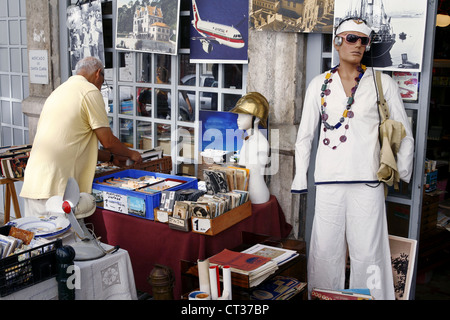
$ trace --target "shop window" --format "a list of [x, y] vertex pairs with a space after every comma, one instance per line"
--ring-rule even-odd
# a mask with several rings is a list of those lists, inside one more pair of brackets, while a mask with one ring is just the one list
[[[178, 49], [178, 55], [168, 55], [139, 51], [116, 50], [114, 46], [116, 29], [117, 1], [102, 1], [103, 39], [105, 50], [105, 83], [103, 89], [110, 125], [115, 135], [126, 145], [136, 149], [147, 149], [161, 147], [166, 155], [170, 155], [174, 164], [174, 173], [183, 172], [196, 175], [198, 154], [196, 147], [198, 139], [198, 126], [199, 113], [204, 110], [229, 111], [246, 91], [245, 81], [248, 68], [246, 64], [210, 63], [190, 63], [190, 18], [191, 0], [180, 0], [180, 11]], [[72, 5], [76, 4], [77, 0], [70, 0]]]
[[26, 34], [26, 13], [24, 0], [1, 0], [0, 5], [1, 10], [0, 17], [0, 120], [1, 124], [0, 140], [2, 146], [13, 145], [20, 145], [28, 143], [29, 139], [28, 132], [28, 117], [22, 113], [21, 102], [29, 96], [28, 63], [27, 41]]

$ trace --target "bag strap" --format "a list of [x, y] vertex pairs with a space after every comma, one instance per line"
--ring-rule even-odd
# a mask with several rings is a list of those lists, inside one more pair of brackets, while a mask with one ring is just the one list
[[389, 113], [389, 108], [387, 103], [384, 97], [381, 79], [381, 71], [375, 71], [376, 75], [376, 83], [377, 83], [379, 99], [377, 103], [378, 103], [380, 113], [382, 117], [381, 116], [382, 121], [386, 119], [389, 119], [390, 114]]

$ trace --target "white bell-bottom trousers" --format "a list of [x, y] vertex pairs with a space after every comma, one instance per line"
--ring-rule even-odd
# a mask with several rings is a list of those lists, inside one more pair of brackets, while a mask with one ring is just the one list
[[386, 215], [384, 191], [383, 183], [374, 188], [362, 183], [356, 184], [334, 184], [318, 185], [316, 191], [316, 205], [311, 237], [308, 261], [308, 281], [309, 293], [313, 288], [330, 289], [335, 290], [344, 289], [347, 247], [350, 259], [350, 271], [349, 288], [369, 288], [375, 300], [390, 300], [395, 299]]

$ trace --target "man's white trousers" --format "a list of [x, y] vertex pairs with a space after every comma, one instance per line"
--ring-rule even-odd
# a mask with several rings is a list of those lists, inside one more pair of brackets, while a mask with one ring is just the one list
[[311, 237], [308, 261], [308, 284], [310, 292], [315, 287], [323, 289], [344, 289], [345, 283], [345, 271], [347, 248], [350, 259], [350, 271], [349, 288], [369, 288], [374, 299], [381, 300], [395, 299], [385, 208], [384, 185], [372, 187], [362, 183], [356, 184], [332, 184], [318, 185], [316, 191], [316, 199], [315, 214]]

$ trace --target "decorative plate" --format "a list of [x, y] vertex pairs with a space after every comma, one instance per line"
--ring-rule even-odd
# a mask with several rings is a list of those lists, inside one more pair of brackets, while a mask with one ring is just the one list
[[70, 223], [68, 219], [63, 216], [57, 216], [54, 215], [50, 216], [26, 217], [16, 219], [9, 222], [7, 224], [18, 228], [30, 231], [34, 233], [36, 238], [39, 237], [50, 237], [55, 236], [61, 234], [71, 228]]

